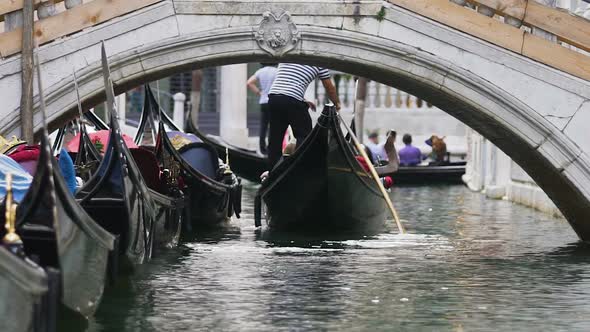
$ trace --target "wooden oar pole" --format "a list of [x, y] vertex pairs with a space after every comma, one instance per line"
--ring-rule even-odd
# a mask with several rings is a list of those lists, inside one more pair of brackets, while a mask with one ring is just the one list
[[365, 151], [355, 134], [343, 119], [341, 115], [338, 113], [341, 122], [344, 126], [350, 135], [357, 149], [361, 155], [366, 161], [366, 163], [372, 176], [376, 182], [380, 190], [382, 195], [388, 206], [396, 224], [398, 228], [400, 234], [405, 234], [406, 231], [402, 224], [390, 198], [379, 177], [374, 167]]
[[23, 3], [23, 18], [22, 41], [21, 64], [21, 97], [20, 108], [21, 136], [29, 144], [34, 144], [33, 103], [33, 79], [34, 75], [33, 56], [34, 10], [33, 0], [25, 0]]

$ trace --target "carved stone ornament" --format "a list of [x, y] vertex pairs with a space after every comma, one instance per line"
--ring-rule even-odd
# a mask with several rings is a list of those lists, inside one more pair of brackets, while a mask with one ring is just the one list
[[295, 48], [300, 38], [300, 34], [296, 26], [291, 20], [291, 16], [289, 12], [283, 12], [279, 15], [269, 11], [263, 12], [263, 19], [258, 27], [254, 32], [255, 38], [260, 48], [265, 51], [274, 56], [280, 56], [290, 51]]

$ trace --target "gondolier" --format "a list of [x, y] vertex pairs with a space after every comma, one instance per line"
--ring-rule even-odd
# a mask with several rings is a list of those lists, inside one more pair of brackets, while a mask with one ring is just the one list
[[320, 67], [290, 63], [281, 63], [278, 67], [277, 75], [269, 93], [270, 119], [269, 160], [271, 168], [278, 162], [281, 156], [281, 150], [284, 134], [290, 124], [299, 145], [311, 131], [312, 127], [312, 123], [308, 110], [310, 108], [315, 111], [315, 103], [305, 100], [304, 96], [309, 84], [317, 78], [321, 80], [324, 87], [329, 98], [334, 104], [337, 110], [340, 110], [340, 102], [334, 85], [331, 80], [331, 76], [328, 70]]
[[[247, 81], [247, 87], [254, 93], [259, 96], [259, 100], [261, 115], [259, 139], [259, 149], [262, 154], [267, 154], [267, 135], [269, 123], [269, 117], [268, 94], [276, 75], [277, 69], [277, 63], [261, 63], [263, 67], [256, 71]], [[259, 86], [256, 86], [258, 82]]]

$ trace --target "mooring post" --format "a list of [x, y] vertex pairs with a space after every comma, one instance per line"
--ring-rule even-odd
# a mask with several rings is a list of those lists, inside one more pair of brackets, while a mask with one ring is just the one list
[[194, 128], [198, 128], [198, 117], [200, 108], [201, 92], [201, 88], [203, 76], [202, 70], [194, 70], [192, 73], [192, 86], [190, 98], [191, 103], [190, 120]]
[[23, 4], [23, 31], [22, 42], [21, 65], [21, 97], [20, 110], [21, 132], [22, 139], [29, 144], [33, 144], [33, 133], [33, 81], [34, 77], [33, 72], [33, 56], [34, 8], [33, 0], [25, 0]]
[[184, 93], [180, 92], [176, 93], [173, 97], [174, 101], [173, 116], [173, 122], [180, 128], [184, 130], [184, 125], [185, 119], [184, 112], [185, 106], [186, 96]]
[[354, 117], [355, 125], [355, 129], [360, 142], [363, 143], [364, 139], [364, 127], [365, 107], [367, 92], [367, 88], [368, 80], [365, 78], [359, 77], [356, 86], [356, 91], [355, 93], [356, 97], [354, 101], [353, 100], [354, 106], [353, 104], [355, 114]]

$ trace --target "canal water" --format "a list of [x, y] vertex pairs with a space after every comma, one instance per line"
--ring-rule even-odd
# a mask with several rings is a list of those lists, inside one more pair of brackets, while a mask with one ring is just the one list
[[590, 330], [590, 251], [584, 247], [566, 222], [505, 201], [489, 200], [460, 186], [394, 188], [392, 197], [411, 235], [397, 236], [393, 230], [375, 237], [351, 240], [267, 239], [257, 234], [253, 225], [253, 200], [255, 186], [246, 185], [243, 218], [227, 231], [207, 235], [176, 248], [162, 251], [131, 278], [119, 281], [116, 287], [108, 290], [97, 314], [83, 331], [310, 331], [335, 330], [358, 331], [489, 331]]

